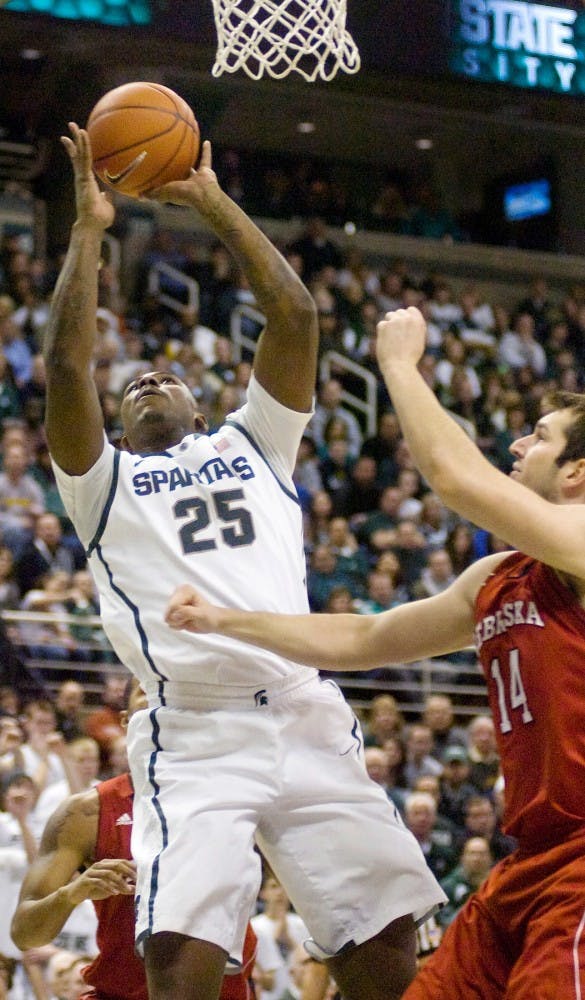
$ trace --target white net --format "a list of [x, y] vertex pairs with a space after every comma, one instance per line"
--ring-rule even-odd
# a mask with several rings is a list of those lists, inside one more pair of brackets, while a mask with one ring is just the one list
[[253, 79], [259, 79], [265, 74], [277, 80], [295, 71], [311, 83], [318, 77], [326, 81], [332, 79], [339, 70], [355, 74], [360, 68], [359, 51], [346, 27], [347, 0], [212, 0], [218, 40], [218, 47], [212, 73], [216, 77], [225, 72], [233, 73], [241, 69]]

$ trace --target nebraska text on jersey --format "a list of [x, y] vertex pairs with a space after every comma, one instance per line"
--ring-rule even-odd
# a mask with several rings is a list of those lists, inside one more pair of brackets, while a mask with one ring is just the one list
[[530, 625], [544, 628], [544, 622], [534, 601], [519, 600], [512, 602], [506, 602], [493, 614], [487, 615], [478, 622], [475, 628], [474, 637], [476, 649], [479, 651], [484, 643], [494, 637], [502, 634], [517, 625]]

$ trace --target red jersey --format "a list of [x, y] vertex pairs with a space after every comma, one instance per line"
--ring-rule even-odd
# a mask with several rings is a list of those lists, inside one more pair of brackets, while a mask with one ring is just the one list
[[[98, 920], [97, 939], [99, 953], [92, 963], [84, 969], [83, 978], [93, 988], [93, 992], [85, 994], [86, 998], [94, 997], [98, 1000], [149, 1000], [143, 962], [136, 954], [134, 948], [134, 897], [129, 895], [114, 895], [105, 899], [93, 901]], [[129, 774], [124, 774], [96, 785], [99, 798], [99, 812], [98, 831], [94, 856], [96, 861], [108, 858], [131, 859], [131, 841], [134, 793]], [[257, 943], [253, 928], [248, 924], [244, 946], [242, 968], [238, 973], [224, 976], [219, 1000], [250, 1000], [253, 994], [250, 984]]]
[[[147, 1000], [148, 996], [143, 962], [134, 952], [134, 897], [130, 895], [114, 895], [102, 900], [95, 900], [94, 905], [98, 919], [97, 940], [99, 954], [83, 972], [84, 980], [93, 987], [97, 997], [118, 998], [122, 1000]], [[128, 774], [124, 774], [96, 785], [99, 798], [99, 819], [95, 853], [95, 861], [109, 858], [131, 859], [130, 843], [132, 830], [133, 802], [133, 788]]]
[[585, 609], [552, 568], [519, 553], [512, 553], [481, 586], [475, 604], [475, 644], [488, 686], [505, 784], [504, 831], [518, 838], [522, 849], [541, 850], [585, 828]]

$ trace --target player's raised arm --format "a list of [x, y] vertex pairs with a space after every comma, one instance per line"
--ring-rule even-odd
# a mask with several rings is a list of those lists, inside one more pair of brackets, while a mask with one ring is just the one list
[[210, 604], [190, 584], [179, 587], [171, 597], [165, 617], [170, 627], [198, 633], [213, 632], [270, 650], [296, 662], [327, 670], [344, 671], [368, 670], [393, 663], [407, 663], [433, 656], [445, 655], [472, 644], [474, 631], [473, 602], [479, 586], [507, 554], [498, 554], [475, 562], [444, 592], [434, 597], [406, 604], [376, 615], [341, 614], [292, 615], [221, 608]]
[[[85, 899], [102, 899], [114, 894], [131, 894], [134, 890], [135, 871], [133, 863], [122, 859], [109, 859], [90, 864], [97, 836], [99, 802], [97, 792], [93, 790], [68, 799], [50, 818], [44, 832], [38, 857], [31, 866], [23, 882], [18, 905], [12, 919], [11, 932], [14, 942], [22, 951], [49, 943], [57, 936], [73, 910]], [[87, 865], [83, 873], [73, 879], [74, 874]]]
[[149, 192], [149, 197], [165, 202], [188, 205], [196, 209], [216, 235], [230, 251], [248, 279], [260, 309], [268, 321], [259, 342], [254, 365], [255, 374], [261, 384], [271, 395], [290, 408], [302, 411], [310, 410], [315, 387], [318, 337], [317, 310], [311, 295], [280, 252], [233, 200], [220, 188], [212, 167], [210, 142], [203, 143], [200, 164], [187, 180], [170, 183], [159, 189]]
[[[574, 446], [567, 461], [563, 458], [569, 427], [585, 417], [573, 408], [561, 409], [542, 418], [532, 434], [514, 443], [511, 449], [516, 459], [512, 476], [508, 477], [489, 462], [456, 422], [444, 410], [418, 371], [417, 365], [424, 351], [427, 325], [418, 309], [411, 308], [390, 313], [378, 325], [377, 351], [379, 363], [403, 432], [419, 469], [426, 480], [447, 506], [472, 522], [488, 530], [523, 552], [571, 575], [585, 579], [585, 549], [575, 541], [585, 532], [585, 433], [582, 433], [584, 448]], [[580, 404], [585, 412], [585, 397]]]
[[72, 475], [82, 475], [95, 463], [103, 448], [103, 420], [97, 392], [91, 372], [91, 362], [96, 334], [96, 321], [98, 274], [103, 234], [114, 220], [114, 209], [98, 186], [92, 170], [91, 151], [87, 133], [71, 123], [71, 137], [62, 138], [74, 170], [77, 217], [72, 229], [68, 251], [53, 295], [43, 348], [47, 377], [46, 433], [51, 454], [59, 466]]

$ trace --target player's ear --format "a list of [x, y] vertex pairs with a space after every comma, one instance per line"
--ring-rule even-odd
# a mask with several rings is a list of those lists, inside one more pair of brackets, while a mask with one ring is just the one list
[[133, 452], [127, 437], [124, 433], [120, 439], [119, 446], [120, 444], [120, 449], [131, 453]]
[[578, 494], [585, 497], [585, 457], [583, 457], [567, 463], [565, 474], [565, 481], [566, 487], [571, 494]]
[[194, 426], [195, 432], [200, 433], [207, 433], [209, 429], [207, 421], [203, 414], [199, 413], [195, 415], [194, 422]]
[[123, 729], [127, 729], [128, 724], [129, 720], [128, 711], [125, 709], [119, 713], [119, 718], [120, 724]]

